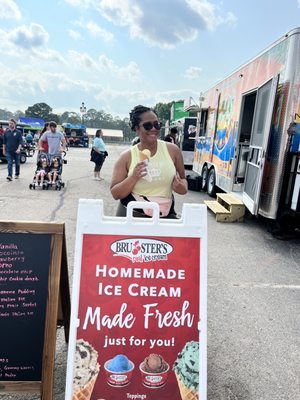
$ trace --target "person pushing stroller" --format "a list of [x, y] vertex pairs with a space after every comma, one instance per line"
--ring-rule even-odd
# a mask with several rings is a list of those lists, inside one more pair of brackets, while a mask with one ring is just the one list
[[61, 189], [61, 187], [64, 187], [64, 183], [61, 181], [62, 165], [63, 162], [61, 153], [65, 153], [66, 145], [66, 141], [63, 133], [57, 130], [57, 126], [56, 122], [52, 121], [49, 124], [49, 129], [51, 130], [46, 130], [41, 136], [39, 140], [39, 151], [42, 155], [45, 150], [43, 146], [45, 142], [48, 144], [47, 158], [48, 162], [47, 172], [46, 176], [47, 184], [47, 189], [55, 183], [55, 189]]
[[66, 147], [66, 141], [64, 136], [62, 132], [58, 131], [57, 130], [57, 126], [56, 122], [52, 121], [49, 124], [49, 126], [50, 130], [45, 131], [42, 135], [39, 140], [39, 150], [43, 152], [43, 142], [47, 141], [48, 143], [48, 155], [50, 164], [53, 157], [58, 155], [65, 151]]

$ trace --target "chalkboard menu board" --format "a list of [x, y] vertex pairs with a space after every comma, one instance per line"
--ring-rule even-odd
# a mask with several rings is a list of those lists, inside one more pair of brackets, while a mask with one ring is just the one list
[[50, 258], [51, 235], [23, 234], [0, 234], [0, 307], [1, 329], [0, 354], [0, 380], [16, 381], [35, 380], [41, 380], [42, 355], [43, 351], [47, 293]]
[[[57, 319], [59, 300], [65, 318], [69, 319], [69, 310], [65, 311], [65, 307], [68, 303], [69, 292], [66, 260], [64, 230], [63, 224], [26, 223], [10, 223], [0, 222], [0, 318], [1, 322], [0, 347], [0, 395], [4, 392], [19, 392], [36, 391], [41, 393], [43, 399], [52, 399], [52, 391]], [[62, 289], [64, 291], [62, 303], [61, 296]], [[62, 275], [64, 282], [62, 287], [61, 279]]]

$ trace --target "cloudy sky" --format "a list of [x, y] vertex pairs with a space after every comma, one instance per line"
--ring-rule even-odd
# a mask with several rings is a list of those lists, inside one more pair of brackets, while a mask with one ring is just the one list
[[27, 107], [43, 101], [53, 108], [53, 112], [78, 111], [83, 101], [87, 108], [100, 109], [123, 118], [137, 103], [152, 106], [159, 102], [165, 102], [192, 97], [197, 101], [200, 93], [250, 59], [290, 30], [300, 25], [300, 0], [129, 0], [0, 0], [0, 66], [1, 70], [0, 89], [0, 108], [12, 111], [19, 109], [24, 111]]

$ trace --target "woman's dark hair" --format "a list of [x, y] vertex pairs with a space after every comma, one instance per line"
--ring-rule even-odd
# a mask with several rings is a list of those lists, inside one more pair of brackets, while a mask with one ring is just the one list
[[136, 131], [136, 129], [141, 121], [141, 115], [146, 112], [152, 111], [153, 112], [157, 115], [157, 113], [152, 108], [146, 107], [142, 105], [138, 105], [133, 108], [129, 115], [130, 119], [129, 124], [132, 130], [132, 131]]
[[102, 131], [103, 130], [99, 129], [97, 130], [96, 131], [95, 136], [97, 137], [101, 137], [100, 136], [102, 132]]
[[49, 122], [46, 122], [44, 125], [44, 126], [41, 132], [40, 131], [40, 136], [47, 130], [49, 126]]

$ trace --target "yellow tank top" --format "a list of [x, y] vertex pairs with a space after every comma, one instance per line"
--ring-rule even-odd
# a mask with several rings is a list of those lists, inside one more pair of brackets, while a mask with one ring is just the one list
[[[157, 142], [157, 150], [154, 156], [150, 158], [148, 165], [148, 173], [146, 177], [139, 179], [133, 189], [133, 193], [145, 196], [157, 196], [171, 198], [172, 196], [172, 183], [176, 173], [175, 165], [168, 151], [166, 142], [159, 140]], [[131, 162], [128, 175], [132, 175], [134, 168], [139, 161], [139, 150], [137, 145], [131, 147]]]

